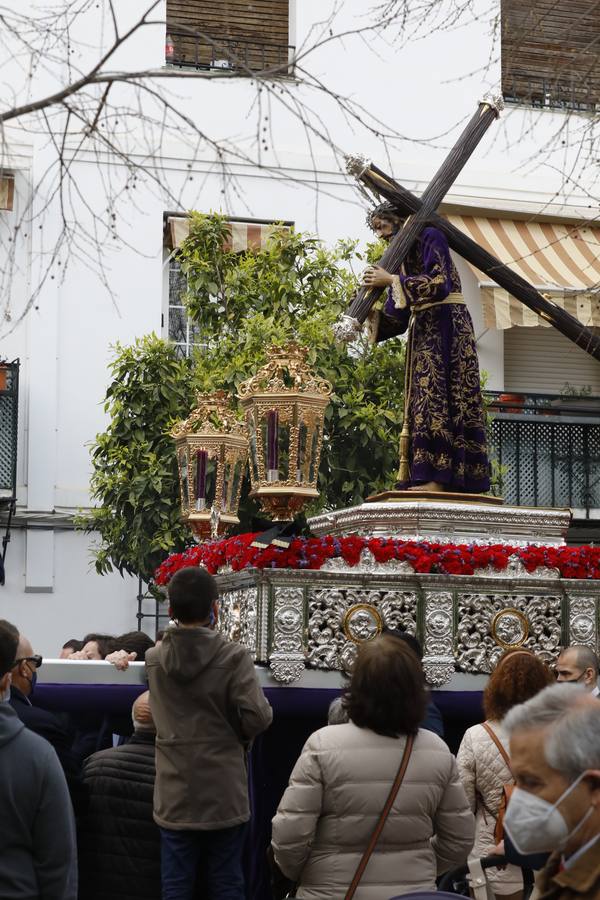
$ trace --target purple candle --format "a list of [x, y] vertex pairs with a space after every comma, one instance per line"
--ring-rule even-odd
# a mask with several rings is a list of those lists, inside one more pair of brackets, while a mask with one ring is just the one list
[[269, 410], [267, 417], [267, 468], [269, 472], [274, 472], [278, 470], [278, 420], [279, 416], [277, 410]]
[[199, 510], [205, 508], [206, 498], [206, 470], [208, 454], [206, 450], [198, 450], [196, 456], [196, 509]]

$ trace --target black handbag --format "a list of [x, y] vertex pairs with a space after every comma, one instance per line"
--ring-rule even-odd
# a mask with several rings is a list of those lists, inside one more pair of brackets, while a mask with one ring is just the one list
[[275, 861], [273, 850], [270, 845], [267, 850], [267, 858], [270, 874], [270, 880], [272, 900], [293, 900], [297, 884], [293, 881], [285, 876]]

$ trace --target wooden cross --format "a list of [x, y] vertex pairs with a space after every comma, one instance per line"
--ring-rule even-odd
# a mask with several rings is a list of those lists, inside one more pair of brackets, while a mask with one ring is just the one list
[[[527, 281], [438, 214], [433, 212], [427, 221], [445, 234], [451, 249], [488, 276], [510, 294], [547, 321], [571, 341], [600, 362], [600, 337], [589, 328], [583, 325], [573, 316], [543, 295]], [[409, 215], [422, 209], [422, 201], [375, 166], [357, 158], [348, 158], [348, 169], [372, 192], [392, 202], [400, 214]]]
[[[478, 108], [440, 168], [421, 197], [420, 206], [391, 240], [379, 263], [385, 269], [393, 273], [398, 272], [403, 262], [422, 229], [434, 213], [491, 124], [499, 115], [502, 104], [501, 100], [486, 99], [479, 104]], [[382, 288], [370, 288], [362, 287], [354, 298], [347, 313], [335, 327], [336, 336], [343, 340], [352, 339], [360, 330], [372, 307], [382, 292]]]
[[[425, 225], [430, 223], [446, 235], [450, 248], [487, 275], [510, 294], [547, 321], [567, 338], [600, 362], [600, 337], [538, 291], [528, 282], [454, 226], [436, 212], [438, 206], [491, 123], [499, 114], [501, 101], [486, 100], [481, 103], [451, 152], [420, 199], [374, 165], [358, 157], [347, 157], [348, 171], [359, 179], [371, 192], [392, 202], [400, 214], [410, 216], [404, 226], [392, 239], [379, 264], [388, 271], [397, 273], [410, 248]], [[334, 327], [336, 335], [340, 340], [350, 340], [357, 336], [372, 307], [384, 289], [363, 287], [354, 298], [347, 313]]]

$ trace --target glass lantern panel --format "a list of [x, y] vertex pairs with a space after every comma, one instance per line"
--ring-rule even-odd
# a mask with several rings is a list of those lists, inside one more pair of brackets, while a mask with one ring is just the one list
[[203, 511], [207, 506], [207, 473], [208, 451], [203, 448], [199, 448], [195, 453], [193, 457], [194, 463], [194, 505], [196, 511]]
[[298, 451], [296, 471], [296, 480], [301, 483], [308, 481], [308, 429], [306, 423], [301, 422], [299, 427], [298, 446]]
[[237, 460], [233, 467], [233, 472], [230, 505], [230, 513], [237, 514], [238, 498], [244, 466], [241, 460]]
[[206, 466], [206, 506], [211, 508], [216, 498], [217, 459], [213, 458], [208, 458]]
[[181, 450], [178, 456], [180, 485], [182, 501], [182, 506], [184, 510], [188, 510], [190, 501], [189, 490], [188, 467], [188, 455], [186, 450]]
[[223, 467], [223, 483], [221, 501], [221, 508], [223, 512], [228, 512], [230, 508], [231, 502], [232, 472], [232, 466], [231, 462], [226, 462]]
[[247, 411], [247, 424], [249, 439], [249, 451], [250, 469], [252, 485], [257, 485], [259, 480], [258, 461], [257, 435], [256, 422], [253, 410]]
[[[290, 425], [287, 423], [283, 424], [280, 422], [278, 430], [279, 466], [279, 480], [287, 480], [290, 476], [289, 458], [290, 438]], [[295, 470], [291, 476], [295, 478]]]
[[321, 425], [317, 424], [313, 432], [312, 437], [310, 455], [309, 482], [315, 482], [318, 472], [318, 452], [321, 433]]
[[261, 420], [261, 427], [264, 455], [264, 459], [265, 473], [267, 480], [278, 480], [279, 476], [279, 447], [278, 443], [279, 423], [279, 415], [277, 409], [264, 411]]

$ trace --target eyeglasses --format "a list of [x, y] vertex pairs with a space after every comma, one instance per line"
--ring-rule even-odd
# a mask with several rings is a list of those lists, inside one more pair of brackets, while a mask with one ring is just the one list
[[25, 657], [17, 659], [14, 664], [15, 666], [24, 661], [31, 662], [34, 666], [37, 669], [41, 667], [43, 660], [42, 655], [32, 655], [34, 656]]

